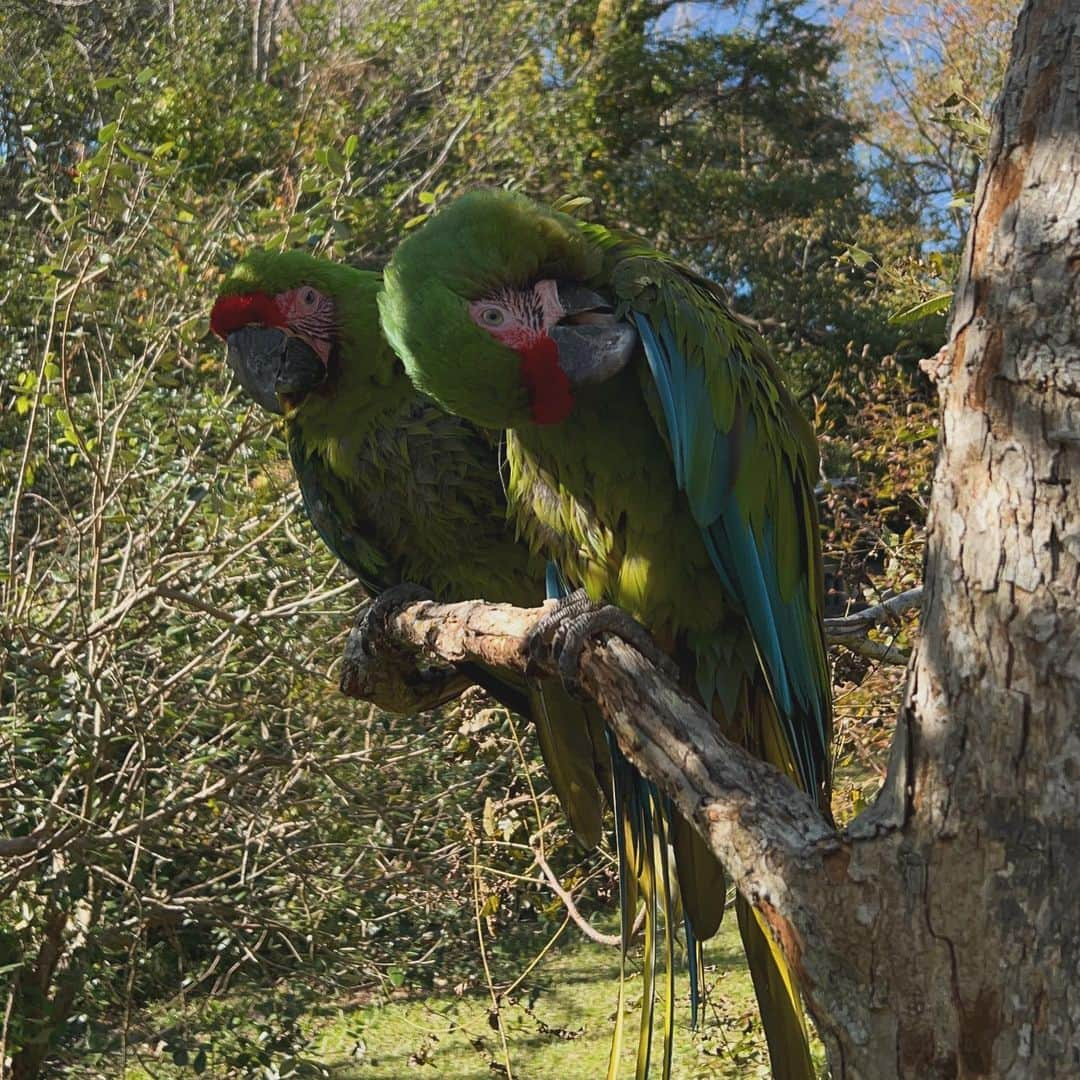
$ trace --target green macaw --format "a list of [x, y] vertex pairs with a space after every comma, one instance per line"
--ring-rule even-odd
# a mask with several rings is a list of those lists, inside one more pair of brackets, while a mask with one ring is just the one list
[[[724, 733], [782, 770], [829, 814], [831, 692], [824, 640], [822, 571], [813, 489], [819, 461], [815, 438], [758, 336], [734, 316], [718, 287], [639, 241], [578, 220], [506, 191], [485, 190], [462, 196], [401, 244], [388, 267], [380, 303], [382, 326], [418, 389], [477, 425], [507, 430], [508, 492], [522, 532], [593, 600], [614, 603], [644, 624], [678, 667], [682, 682], [710, 710]], [[779, 947], [747, 901], [737, 898], [738, 919], [777, 1078], [814, 1076], [799, 992]], [[698, 834], [677, 815], [658, 815], [653, 801], [636, 820], [654, 833], [654, 845], [638, 840], [638, 858], [670, 836], [690, 930], [700, 939], [714, 934], [723, 910], [723, 880]]]
[[[373, 596], [403, 582], [420, 584], [446, 601], [477, 597], [532, 607], [545, 593], [546, 564], [513, 536], [499, 472], [497, 442], [473, 425], [446, 413], [416, 391], [379, 331], [377, 302], [382, 276], [298, 253], [252, 252], [239, 262], [224, 284], [211, 314], [211, 328], [228, 343], [229, 361], [244, 387], [264, 409], [283, 415], [290, 455], [309, 517], [326, 544]], [[610, 768], [602, 723], [551, 679], [539, 691], [475, 665], [464, 665], [468, 674], [506, 704], [533, 718], [553, 787], [577, 836], [587, 847], [598, 843], [602, 824], [601, 786], [607, 787]]]

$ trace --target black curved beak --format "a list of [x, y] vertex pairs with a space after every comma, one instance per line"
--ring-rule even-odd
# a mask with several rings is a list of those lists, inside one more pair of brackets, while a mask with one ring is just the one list
[[559, 364], [573, 385], [586, 385], [604, 382], [620, 372], [631, 359], [639, 341], [637, 332], [629, 323], [617, 318], [612, 306], [604, 297], [576, 283], [559, 281], [557, 285], [558, 295], [563, 314], [561, 321], [549, 331], [559, 350]]
[[227, 340], [227, 362], [250, 397], [263, 408], [276, 414], [284, 414], [282, 400], [297, 400], [321, 385], [327, 377], [326, 366], [316, 352], [305, 343], [276, 328], [245, 327], [229, 334]]

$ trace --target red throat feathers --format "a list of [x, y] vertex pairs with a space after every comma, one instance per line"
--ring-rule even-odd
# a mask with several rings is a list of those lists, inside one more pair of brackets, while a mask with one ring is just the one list
[[574, 402], [568, 377], [559, 365], [558, 347], [550, 336], [543, 334], [519, 351], [522, 358], [521, 375], [529, 393], [532, 418], [537, 424], [548, 425], [562, 422], [571, 412]]

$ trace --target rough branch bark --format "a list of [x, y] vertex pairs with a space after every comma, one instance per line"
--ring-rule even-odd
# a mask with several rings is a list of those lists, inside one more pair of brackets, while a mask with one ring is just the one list
[[[747, 865], [746, 888], [752, 891], [758, 867], [751, 867], [746, 851], [768, 848], [776, 866], [797, 877], [801, 865], [787, 865], [788, 855], [800, 862], [820, 844], [822, 856], [834, 849], [836, 837], [809, 799], [769, 765], [754, 758], [719, 734], [713, 720], [699, 705], [629, 645], [617, 639], [587, 643], [580, 659], [581, 688], [597, 701], [629, 759], [663, 787], [689, 819], [698, 819], [703, 830], [714, 833], [738, 883], [740, 866]], [[554, 659], [529, 654], [530, 631], [546, 609], [522, 609], [479, 601], [445, 604], [424, 601], [408, 605], [388, 618], [386, 636], [373, 643], [376, 655], [400, 655], [403, 646], [445, 662], [471, 661], [532, 676], [557, 676]]]
[[[343, 658], [339, 687], [344, 695], [371, 703], [385, 711], [408, 715], [435, 708], [457, 697], [473, 684], [471, 673], [446, 666], [418, 666], [415, 657], [407, 653], [399, 654], [393, 642], [383, 642], [383, 652], [377, 656], [366, 655], [358, 635], [352, 634], [348, 641]], [[906, 665], [910, 657], [896, 646], [870, 639], [867, 632], [882, 626], [897, 626], [901, 615], [922, 604], [923, 587], [919, 586], [854, 614], [825, 620], [826, 638], [830, 645], [841, 645], [858, 654], [887, 664]], [[443, 664], [445, 659], [432, 656]]]
[[[590, 644], [582, 655], [581, 676], [632, 762], [666, 791], [728, 867], [738, 886], [767, 919], [790, 960], [828, 1051], [833, 1078], [1048, 1078], [1080, 1076], [1080, 618], [1080, 499], [1080, 0], [1031, 0], [1021, 13], [959, 280], [948, 348], [937, 368], [942, 401], [942, 439], [931, 502], [923, 621], [883, 793], [843, 834], [832, 831], [785, 778], [720, 738], [701, 709], [618, 640]], [[539, 613], [474, 604], [414, 605], [390, 621], [390, 638], [435, 649], [444, 660], [474, 659], [525, 671], [523, 635]]]
[[[433, 668], [418, 666], [411, 655], [385, 649], [383, 655], [374, 658], [365, 652], [361, 637], [354, 629], [348, 639], [343, 656], [339, 689], [346, 696], [366, 701], [387, 712], [409, 715], [435, 708], [461, 695], [473, 682], [467, 675], [444, 665]], [[355, 624], [360, 625], [364, 612], [362, 607]]]

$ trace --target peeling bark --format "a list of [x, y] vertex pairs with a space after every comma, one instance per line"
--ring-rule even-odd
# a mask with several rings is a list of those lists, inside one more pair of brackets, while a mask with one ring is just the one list
[[1006, 86], [997, 110], [989, 159], [979, 186], [942, 379], [942, 439], [932, 496], [922, 636], [911, 669], [892, 775], [893, 832], [874, 845], [880, 907], [870, 922], [866, 977], [876, 999], [872, 1031], [894, 1026], [895, 1073], [874, 1069], [889, 1047], [838, 1029], [832, 1033], [853, 1075], [1052, 1077], [1080, 1075], [1080, 820], [1078, 816], [1080, 665], [1077, 610], [1080, 558], [1076, 488], [1080, 418], [1080, 4], [1040, 1], [1026, 5], [1017, 28]]

